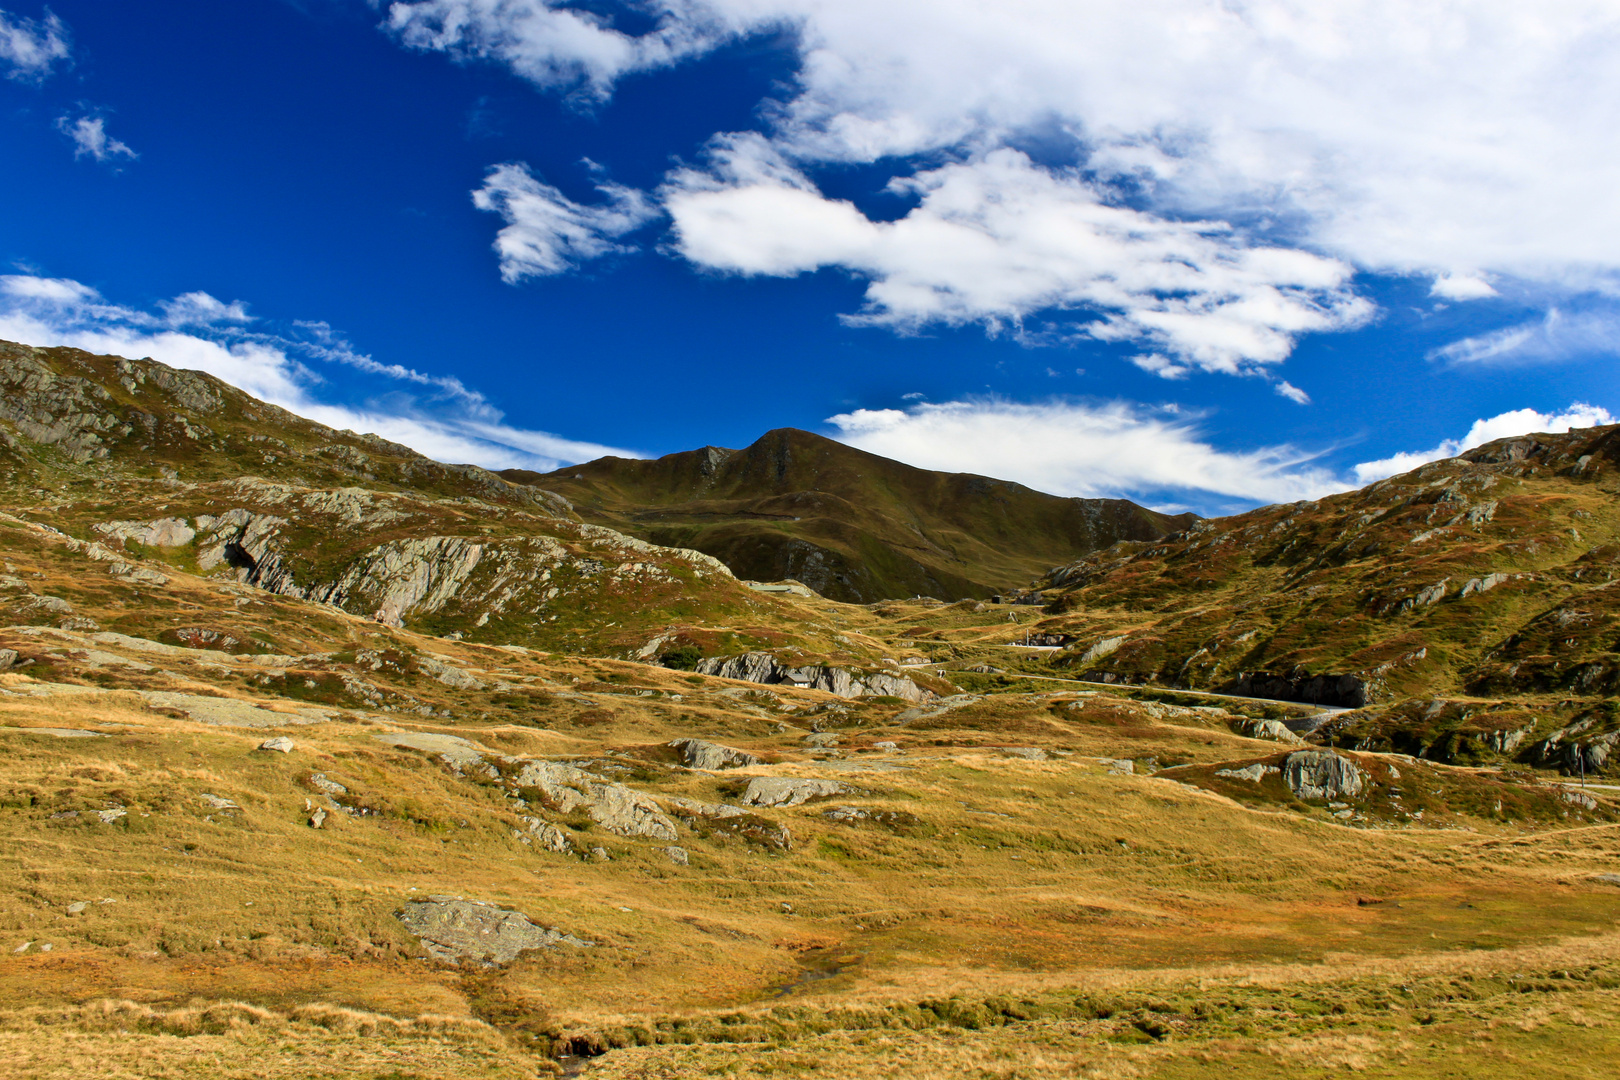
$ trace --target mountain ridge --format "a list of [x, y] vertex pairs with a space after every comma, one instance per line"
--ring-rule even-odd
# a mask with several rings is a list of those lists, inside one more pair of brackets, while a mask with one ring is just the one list
[[796, 579], [832, 599], [858, 603], [930, 594], [944, 599], [981, 598], [1018, 588], [1050, 567], [1123, 539], [1151, 539], [1197, 520], [1194, 514], [1164, 515], [1123, 499], [1083, 499], [1048, 495], [1014, 482], [966, 473], [946, 473], [912, 467], [796, 428], [773, 429], [742, 450], [709, 446], [646, 460], [609, 457], [544, 473], [503, 469], [501, 477], [558, 492], [583, 516], [656, 543], [698, 549], [725, 561], [739, 576], [763, 580]]

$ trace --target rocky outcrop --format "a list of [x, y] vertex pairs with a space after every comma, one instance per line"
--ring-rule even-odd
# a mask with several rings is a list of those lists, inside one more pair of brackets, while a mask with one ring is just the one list
[[772, 777], [756, 777], [750, 781], [740, 801], [746, 806], [777, 807], [795, 806], [814, 799], [849, 793], [853, 790], [846, 785], [833, 780]]
[[1282, 763], [1281, 770], [1284, 781], [1299, 798], [1307, 800], [1325, 800], [1353, 798], [1359, 795], [1366, 785], [1367, 777], [1361, 768], [1350, 758], [1328, 751], [1302, 750], [1289, 754]]
[[146, 522], [124, 521], [112, 521], [94, 526], [96, 531], [121, 544], [126, 541], [133, 541], [149, 547], [180, 547], [191, 544], [197, 533], [183, 518], [171, 517]]
[[1592, 726], [1592, 720], [1584, 720], [1571, 725], [1532, 745], [1527, 755], [1535, 765], [1547, 768], [1556, 768], [1566, 775], [1600, 775], [1606, 773], [1608, 762], [1615, 757], [1620, 744], [1620, 731], [1591, 735], [1585, 734]]
[[575, 850], [572, 841], [562, 829], [539, 818], [524, 815], [522, 819], [526, 827], [526, 831], [516, 832], [519, 841], [536, 846], [543, 850], [559, 853], [571, 853]]
[[545, 761], [525, 761], [510, 780], [518, 789], [534, 789], [543, 805], [559, 813], [583, 812], [608, 831], [624, 836], [673, 841], [677, 836], [675, 824], [651, 797], [571, 765]]
[[407, 902], [396, 916], [434, 958], [454, 965], [468, 960], [486, 968], [509, 963], [525, 951], [552, 948], [562, 945], [584, 948], [596, 944], [555, 929], [536, 925], [520, 912], [502, 909], [492, 904], [448, 896], [430, 896], [425, 900]]
[[1218, 692], [1238, 696], [1357, 708], [1365, 706], [1368, 701], [1368, 688], [1364, 679], [1355, 675], [1285, 675], [1258, 672], [1242, 673], [1234, 680], [1220, 687]]
[[916, 707], [904, 710], [895, 717], [895, 724], [905, 724], [923, 720], [937, 719], [955, 710], [970, 706], [982, 700], [981, 695], [965, 694], [957, 694], [938, 699], [929, 706]]
[[908, 677], [881, 672], [855, 674], [843, 668], [815, 665], [787, 668], [768, 652], [752, 652], [737, 656], [709, 658], [698, 663], [696, 670], [700, 674], [770, 685], [789, 685], [797, 688], [820, 690], [842, 697], [891, 696], [918, 703], [934, 701], [935, 695], [919, 686]]
[[1259, 763], [1255, 763], [1244, 767], [1217, 769], [1215, 775], [1219, 777], [1242, 780], [1252, 783], [1259, 783], [1268, 775], [1276, 774], [1280, 771], [1278, 767]]
[[713, 771], [762, 764], [762, 759], [750, 753], [710, 742], [691, 738], [674, 740], [666, 745], [679, 753], [684, 764], [691, 768], [708, 771]]
[[1270, 719], [1260, 719], [1250, 718], [1238, 721], [1234, 726], [1237, 733], [1250, 738], [1272, 740], [1289, 744], [1300, 744], [1304, 741], [1281, 721]]

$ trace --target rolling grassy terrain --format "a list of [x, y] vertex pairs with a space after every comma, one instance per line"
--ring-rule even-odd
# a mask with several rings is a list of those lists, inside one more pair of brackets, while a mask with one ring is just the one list
[[[1620, 1029], [1620, 800], [1608, 781], [1609, 685], [1605, 603], [1612, 512], [1602, 431], [1509, 443], [1322, 503], [1267, 509], [1104, 550], [1039, 580], [1046, 606], [760, 594], [700, 554], [657, 546], [579, 516], [543, 489], [445, 466], [277, 413], [198, 375], [64, 350], [13, 350], [6, 366], [0, 568], [0, 1057], [15, 1077], [513, 1078], [566, 1073], [605, 1077], [1251, 1077], [1603, 1075]], [[916, 689], [914, 698], [702, 675], [694, 664], [749, 652]], [[1361, 676], [1370, 700], [1346, 711], [1203, 692], [1252, 673]], [[1299, 755], [1353, 772], [1357, 784], [1328, 793], [1298, 783]], [[429, 908], [473, 920], [472, 941], [433, 937], [412, 914]], [[558, 932], [501, 959], [489, 922]], [[693, 738], [738, 751], [725, 768], [694, 768], [676, 742]]]

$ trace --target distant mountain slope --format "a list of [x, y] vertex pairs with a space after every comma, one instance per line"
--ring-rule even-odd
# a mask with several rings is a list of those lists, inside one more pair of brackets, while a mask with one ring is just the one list
[[[1123, 544], [1056, 569], [1043, 582], [1054, 615], [1040, 629], [1072, 638], [1072, 648], [1060, 661], [1091, 677], [1286, 695], [1290, 691], [1351, 705], [1418, 695], [1527, 696], [1550, 705], [1567, 697], [1607, 700], [1620, 691], [1620, 587], [1620, 425], [1504, 439], [1352, 492], [1205, 521], [1155, 543]], [[1477, 715], [1470, 729], [1488, 741], [1501, 725]], [[1339, 695], [1339, 676], [1349, 676], [1363, 689]], [[1616, 710], [1604, 706], [1605, 726], [1614, 727]], [[1522, 719], [1503, 714], [1502, 724], [1522, 726]]]
[[1194, 515], [1165, 516], [1125, 500], [1060, 498], [999, 479], [918, 469], [800, 430], [779, 428], [742, 450], [707, 447], [646, 461], [610, 457], [545, 474], [510, 469], [500, 474], [506, 479], [555, 491], [571, 500], [581, 516], [657, 543], [696, 549], [721, 559], [740, 577], [767, 580], [794, 577], [832, 599], [859, 602], [924, 594], [947, 599], [982, 597], [1025, 582], [1054, 566], [1122, 540], [1150, 540], [1197, 520]]
[[[741, 585], [725, 567], [702, 553], [663, 548], [579, 519], [563, 498], [471, 465], [445, 465], [375, 436], [331, 429], [256, 399], [210, 376], [153, 362], [0, 342], [0, 505], [16, 527], [37, 526], [65, 540], [83, 569], [63, 595], [43, 599], [8, 572], [0, 576], [0, 626], [50, 623], [153, 637], [193, 630], [239, 641], [262, 640], [261, 597], [249, 590], [209, 610], [181, 614], [161, 600], [170, 583], [190, 575], [321, 605], [385, 625], [486, 644], [512, 644], [564, 652], [624, 655], [664, 644], [734, 652], [765, 646], [843, 662], [861, 660], [848, 635], [802, 634], [793, 598], [764, 596]], [[119, 601], [116, 623], [79, 614], [108, 601], [109, 590], [145, 595]]]

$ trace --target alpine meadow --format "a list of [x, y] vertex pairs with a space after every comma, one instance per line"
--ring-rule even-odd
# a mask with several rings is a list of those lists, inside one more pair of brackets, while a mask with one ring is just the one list
[[912, 0], [168, 0], [156, 5], [0, 0], [0, 460], [0, 1073], [23, 1080], [658, 1080], [832, 1077], [842, 1080], [1427, 1080], [1609, 1076], [1620, 1047], [1620, 159], [1608, 132], [1620, 100], [1620, 14], [1606, 0], [1095, 0], [925, 4]]

